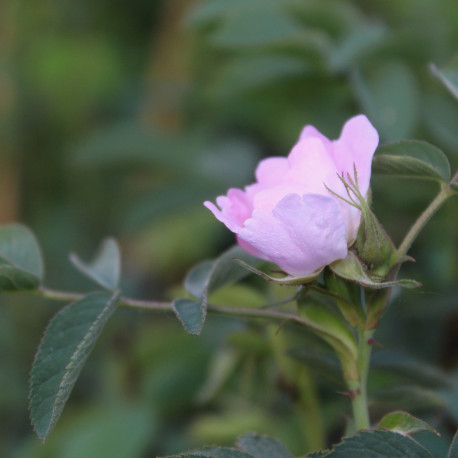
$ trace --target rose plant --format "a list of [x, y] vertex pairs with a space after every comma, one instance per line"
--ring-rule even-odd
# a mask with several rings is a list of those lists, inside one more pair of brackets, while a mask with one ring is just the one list
[[372, 158], [378, 144], [378, 133], [365, 115], [358, 115], [347, 121], [338, 140], [331, 141], [310, 125], [305, 126], [298, 141], [287, 158], [277, 157], [265, 159], [259, 163], [255, 174], [257, 182], [243, 189], [230, 189], [227, 194], [216, 199], [219, 209], [211, 202], [205, 202], [206, 207], [237, 236], [238, 243], [249, 254], [275, 263], [285, 272], [296, 277], [316, 277], [324, 267], [347, 256], [348, 248], [355, 242], [361, 218], [361, 211], [344, 198], [347, 194], [343, 181], [355, 173], [360, 193], [365, 197], [369, 190]]
[[[312, 126], [306, 126], [288, 157], [272, 157], [260, 162], [255, 172], [256, 182], [241, 189], [230, 189], [227, 194], [216, 199], [216, 205], [208, 201], [204, 205], [236, 235], [239, 246], [229, 250], [215, 260], [203, 262], [191, 270], [184, 281], [188, 296], [169, 302], [138, 300], [123, 296], [119, 288], [121, 269], [120, 249], [114, 239], [105, 240], [94, 260], [88, 263], [72, 254], [71, 261], [79, 272], [97, 284], [100, 291], [84, 294], [53, 290], [45, 287], [41, 250], [32, 232], [22, 225], [14, 224], [0, 227], [0, 292], [29, 292], [43, 298], [70, 303], [51, 320], [40, 344], [31, 373], [30, 406], [32, 422], [39, 437], [44, 441], [55, 426], [83, 366], [106, 323], [119, 306], [173, 312], [189, 334], [200, 335], [207, 312], [289, 322], [299, 325], [304, 332], [313, 332], [331, 347], [340, 362], [348, 397], [352, 405], [353, 419], [348, 425], [348, 434], [355, 433], [330, 450], [315, 452], [306, 456], [353, 457], [356, 450], [362, 456], [433, 456], [409, 436], [416, 432], [433, 428], [405, 412], [390, 413], [375, 425], [369, 415], [367, 383], [373, 337], [389, 301], [393, 286], [418, 287], [417, 281], [397, 279], [401, 263], [412, 259], [408, 256], [409, 248], [425, 225], [446, 200], [458, 193], [458, 173], [451, 178], [449, 162], [441, 151], [425, 142], [403, 141], [382, 146], [374, 157], [379, 141], [377, 131], [363, 114], [346, 121], [339, 139], [331, 141]], [[373, 171], [387, 175], [432, 180], [439, 182], [440, 189], [436, 197], [413, 224], [397, 248], [369, 207], [371, 166]], [[270, 303], [260, 309], [218, 305], [210, 302], [211, 292], [246, 277], [252, 271], [271, 282], [294, 287], [293, 296], [286, 301]], [[238, 439], [237, 449], [213, 447], [180, 455], [198, 457], [291, 457], [279, 440], [248, 433]], [[274, 263], [283, 271], [272, 276], [259, 269], [262, 262]], [[458, 448], [458, 440], [455, 436], [450, 455]]]

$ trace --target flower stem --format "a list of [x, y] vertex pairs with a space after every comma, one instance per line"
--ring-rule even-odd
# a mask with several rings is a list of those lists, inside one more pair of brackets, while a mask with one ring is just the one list
[[[254, 318], [272, 319], [282, 321], [292, 321], [309, 327], [309, 323], [297, 315], [274, 310], [255, 308], [257, 309], [236, 307], [220, 305], [208, 304], [206, 309], [211, 312], [220, 314], [244, 316]], [[172, 302], [167, 302], [140, 300], [125, 297], [121, 297], [118, 303], [119, 306], [124, 306], [149, 310], [158, 311], [168, 311], [173, 312], [173, 306]], [[83, 298], [85, 294], [48, 289], [42, 286], [33, 293], [47, 299], [65, 302], [74, 302]]]
[[355, 381], [348, 381], [348, 385], [350, 389], [352, 404], [353, 416], [356, 430], [367, 429], [370, 427], [370, 422], [368, 406], [367, 387], [367, 382], [372, 346], [370, 342], [374, 332], [373, 330], [365, 330], [361, 327], [358, 327], [358, 356], [357, 363], [359, 371], [359, 380]]
[[398, 249], [398, 258], [405, 256], [413, 243], [421, 231], [426, 225], [434, 214], [438, 211], [448, 198], [452, 196], [454, 192], [449, 185], [443, 185], [439, 193], [421, 215], [410, 229]]

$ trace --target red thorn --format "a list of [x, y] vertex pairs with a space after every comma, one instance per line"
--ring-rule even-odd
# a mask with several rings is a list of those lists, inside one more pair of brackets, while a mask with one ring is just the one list
[[370, 339], [369, 338], [367, 342], [369, 345], [373, 345], [377, 346], [382, 347], [384, 346], [372, 338], [371, 338]]
[[338, 392], [336, 393], [349, 398], [352, 400], [355, 398], [355, 393], [353, 391], [350, 391], [346, 392]]

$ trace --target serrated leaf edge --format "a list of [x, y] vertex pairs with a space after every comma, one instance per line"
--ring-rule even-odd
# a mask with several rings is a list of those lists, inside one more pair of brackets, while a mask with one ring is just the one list
[[[41, 435], [37, 430], [32, 417], [31, 419], [32, 425], [35, 432], [43, 444], [56, 424], [63, 410], [56, 416], [56, 409], [55, 408], [59, 401], [65, 400], [64, 396], [60, 398], [58, 394], [62, 392], [62, 387], [66, 385], [64, 382], [68, 376], [76, 355], [82, 347], [84, 343], [88, 341], [88, 336], [91, 335], [94, 329], [109, 308], [119, 299], [121, 293], [118, 289], [112, 296], [91, 326], [85, 336], [78, 345], [70, 358], [70, 362], [65, 366], [65, 374], [62, 378], [55, 401], [53, 405], [53, 410], [50, 422], [45, 434]], [[85, 299], [92, 294], [96, 294], [97, 292], [89, 293], [82, 298], [67, 305], [54, 316], [47, 326], [39, 345], [38, 350], [35, 356], [31, 371], [30, 380], [32, 381], [32, 375], [35, 368], [37, 356], [38, 356], [41, 345], [51, 325], [59, 314], [73, 305], [78, 302]], [[31, 413], [32, 392], [32, 383], [29, 392], [29, 410]], [[80, 371], [84, 365], [82, 363]], [[70, 395], [71, 389], [68, 395]], [[107, 318], [111, 315], [109, 314]]]

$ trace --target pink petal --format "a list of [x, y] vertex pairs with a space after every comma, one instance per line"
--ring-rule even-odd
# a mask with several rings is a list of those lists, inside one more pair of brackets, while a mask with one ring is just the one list
[[266, 186], [271, 186], [276, 184], [280, 182], [288, 170], [288, 160], [284, 157], [273, 157], [262, 160], [258, 165], [255, 174], [257, 180], [261, 185]]
[[261, 259], [270, 260], [267, 256], [256, 248], [251, 245], [247, 242], [242, 239], [237, 235], [237, 237], [236, 235], [237, 241], [241, 248], [245, 250], [247, 253], [253, 256]]
[[314, 137], [309, 137], [301, 141], [293, 148], [288, 157], [290, 164], [290, 170], [285, 180], [289, 183], [301, 183], [305, 186], [306, 192], [310, 193], [323, 194], [328, 195], [327, 187], [328, 188], [339, 194], [344, 191], [344, 187], [338, 177], [338, 172], [330, 150], [326, 148], [324, 143], [318, 138]]
[[319, 138], [327, 148], [330, 145], [331, 141], [312, 125], [306, 125], [302, 130], [299, 139], [299, 141], [303, 140], [307, 138]]
[[225, 224], [232, 232], [236, 232], [243, 224], [245, 220], [251, 216], [252, 206], [250, 199], [244, 191], [232, 187], [228, 192], [227, 196], [221, 196], [217, 197], [216, 201], [220, 209], [211, 202], [207, 201], [203, 203], [214, 215], [217, 219]]
[[354, 168], [356, 168], [359, 188], [363, 196], [365, 196], [369, 188], [371, 173], [371, 165], [373, 156], [379, 141], [378, 133], [365, 115], [358, 115], [347, 121], [344, 125], [339, 139], [333, 142], [333, 158], [340, 173], [349, 174], [353, 179], [354, 175]]
[[245, 226], [238, 232], [240, 238], [261, 252], [269, 259], [290, 275], [299, 276], [309, 276], [319, 269], [338, 259], [344, 259], [347, 253], [346, 230], [344, 221], [338, 205], [331, 197], [313, 194], [306, 194], [301, 197], [296, 194], [289, 194], [281, 200], [272, 212], [261, 210], [255, 210], [252, 217], [245, 222]]

